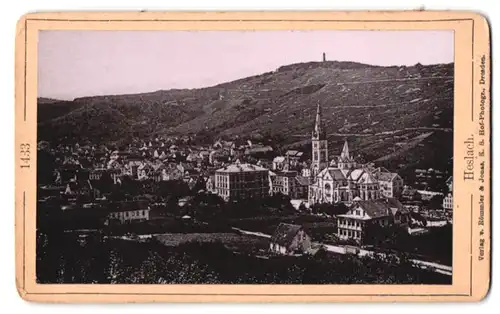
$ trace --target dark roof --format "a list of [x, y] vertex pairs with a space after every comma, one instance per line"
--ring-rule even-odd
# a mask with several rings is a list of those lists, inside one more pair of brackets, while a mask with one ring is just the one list
[[359, 200], [354, 202], [353, 206], [359, 205], [371, 218], [375, 218], [387, 216], [391, 215], [395, 215], [398, 211], [401, 213], [408, 213], [408, 210], [404, 208], [402, 204], [398, 200], [394, 198], [384, 198], [386, 199], [368, 200]]
[[270, 146], [266, 146], [262, 147], [255, 147], [249, 148], [245, 150], [245, 154], [261, 153], [269, 152], [273, 151], [273, 148]]
[[286, 170], [284, 171], [280, 171], [276, 172], [276, 175], [284, 177], [296, 177], [298, 173], [296, 172], [298, 171]]
[[303, 152], [295, 150], [288, 150], [286, 153], [286, 155], [296, 157], [302, 157], [303, 153]]
[[391, 181], [398, 175], [397, 173], [385, 172], [381, 172], [377, 174], [377, 176], [378, 180], [385, 181]]
[[308, 177], [298, 176], [297, 175], [296, 179], [298, 183], [299, 184], [303, 186], [308, 186], [310, 182], [310, 179]]
[[334, 168], [328, 168], [328, 172], [334, 180], [344, 180], [346, 179], [344, 175], [340, 169]]
[[292, 241], [296, 235], [302, 228], [301, 226], [297, 225], [290, 224], [284, 223], [280, 223], [277, 227], [274, 233], [271, 238], [271, 243], [275, 243], [282, 246], [288, 246]]
[[358, 206], [362, 208], [371, 218], [376, 218], [380, 217], [389, 216], [389, 207], [385, 200], [360, 200], [354, 202], [353, 206]]
[[[403, 214], [409, 213], [409, 210], [403, 206], [403, 205], [398, 199], [394, 198], [386, 198], [386, 201], [391, 209], [398, 209], [396, 210]], [[395, 214], [395, 212], [392, 213]]]
[[188, 162], [184, 163], [185, 162], [181, 163], [181, 165], [184, 169], [186, 171], [194, 170], [194, 168], [195, 168], [193, 164]]

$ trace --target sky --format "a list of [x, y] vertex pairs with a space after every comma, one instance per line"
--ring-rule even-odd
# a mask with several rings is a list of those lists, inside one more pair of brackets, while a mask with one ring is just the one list
[[383, 66], [446, 63], [453, 62], [453, 31], [365, 31], [343, 30], [285, 31], [77, 31], [40, 31], [38, 41], [38, 96], [70, 100], [74, 98], [87, 96], [137, 93], [176, 88], [197, 88], [210, 86], [274, 70], [283, 65], [302, 62], [321, 61], [323, 52], [328, 60], [351, 61]]

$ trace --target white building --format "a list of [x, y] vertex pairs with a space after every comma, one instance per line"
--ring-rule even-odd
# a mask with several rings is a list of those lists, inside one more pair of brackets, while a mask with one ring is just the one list
[[380, 167], [378, 172], [376, 173], [376, 177], [380, 187], [381, 194], [382, 196], [392, 198], [392, 197], [399, 198], [402, 193], [404, 185], [403, 180], [397, 173], [393, 173], [385, 171], [380, 171]]
[[380, 199], [376, 200], [363, 200], [356, 198], [346, 214], [337, 216], [337, 223], [338, 229], [337, 234], [339, 238], [344, 240], [351, 239], [359, 243], [364, 243], [369, 242], [372, 238], [378, 236], [372, 232], [374, 226], [383, 228], [395, 225], [407, 228], [410, 219], [410, 215], [408, 210], [397, 200], [393, 198]]
[[134, 222], [139, 222], [143, 221], [150, 220], [150, 213], [151, 209], [146, 202], [136, 201], [130, 202], [122, 202], [116, 203], [116, 207], [110, 209], [110, 213], [108, 215], [108, 219], [111, 221], [117, 221], [122, 224]]
[[446, 210], [453, 210], [453, 197], [452, 193], [448, 193], [448, 195], [447, 196], [443, 198], [443, 208]]

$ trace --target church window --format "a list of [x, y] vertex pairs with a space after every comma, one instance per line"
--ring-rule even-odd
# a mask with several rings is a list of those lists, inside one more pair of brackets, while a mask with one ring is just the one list
[[317, 161], [318, 159], [318, 152], [314, 152], [314, 160]]

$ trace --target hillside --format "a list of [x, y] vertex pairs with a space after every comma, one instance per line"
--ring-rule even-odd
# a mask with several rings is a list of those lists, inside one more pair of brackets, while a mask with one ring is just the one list
[[[382, 163], [392, 163], [422, 155], [427, 159], [427, 151], [435, 151], [428, 145], [442, 145], [443, 140], [451, 145], [453, 118], [453, 64], [380, 67], [350, 62], [329, 61], [287, 65], [271, 72], [201, 89], [168, 90], [142, 94], [89, 97], [76, 99], [70, 102], [39, 102], [39, 139], [53, 140], [64, 138], [75, 139], [86, 137], [94, 140], [108, 141], [134, 137], [148, 137], [154, 135], [204, 134], [212, 138], [219, 137], [278, 135], [285, 140], [280, 144], [290, 147], [300, 147], [307, 145], [313, 123], [317, 103], [322, 104], [324, 128], [328, 134], [333, 154], [340, 148], [340, 144], [346, 136], [353, 144], [353, 150], [370, 160], [377, 159]], [[453, 151], [445, 145], [446, 150], [436, 162], [445, 167]]]

